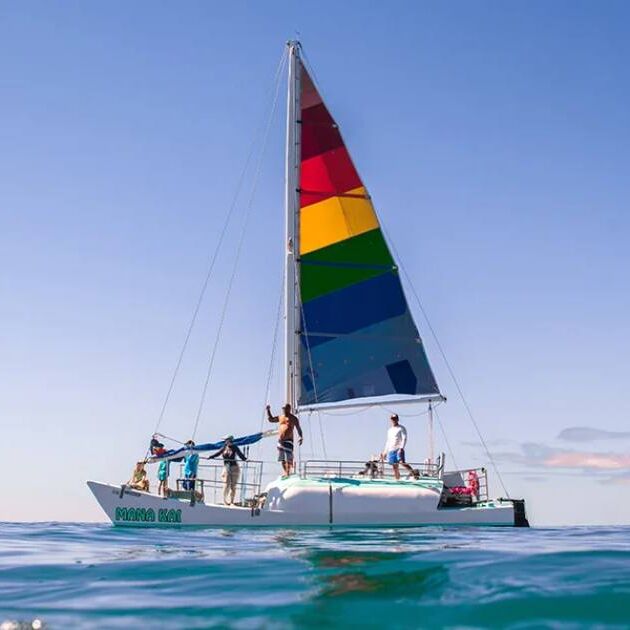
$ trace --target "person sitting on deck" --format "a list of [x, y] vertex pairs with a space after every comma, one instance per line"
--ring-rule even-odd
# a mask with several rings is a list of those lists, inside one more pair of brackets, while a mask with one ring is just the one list
[[236, 459], [237, 455], [243, 461], [247, 461], [246, 457], [239, 448], [239, 447], [233, 444], [234, 435], [228, 435], [223, 438], [224, 442], [224, 446], [218, 451], [206, 459], [215, 459], [222, 455], [224, 463], [224, 469], [222, 474], [222, 478], [224, 482], [224, 501], [225, 505], [230, 505], [234, 503], [236, 488], [240, 474], [240, 468]]
[[467, 477], [467, 486], [476, 500], [479, 500], [480, 488], [479, 476], [474, 468], [473, 470], [469, 470]]
[[291, 475], [293, 467], [294, 457], [294, 428], [299, 436], [299, 445], [303, 444], [303, 435], [299, 420], [296, 416], [291, 413], [291, 405], [287, 403], [283, 408], [283, 414], [278, 416], [273, 416], [271, 412], [271, 408], [268, 404], [266, 408], [269, 423], [279, 423], [278, 460], [282, 465], [283, 471], [286, 476]]
[[184, 474], [185, 480], [182, 487], [186, 490], [194, 491], [195, 489], [199, 460], [199, 456], [193, 449], [196, 443], [192, 440], [187, 441], [184, 446], [190, 450], [186, 455], [184, 459]]
[[130, 479], [126, 485], [130, 488], [146, 492], [149, 492], [149, 482], [147, 477], [147, 473], [144, 467], [145, 461], [138, 461], [135, 466]]
[[399, 464], [404, 467], [415, 477], [414, 469], [405, 461], [405, 448], [407, 441], [407, 432], [405, 427], [399, 423], [399, 419], [397, 414], [392, 414], [390, 418], [391, 426], [388, 430], [383, 456], [393, 469], [395, 478], [399, 481], [400, 477]]

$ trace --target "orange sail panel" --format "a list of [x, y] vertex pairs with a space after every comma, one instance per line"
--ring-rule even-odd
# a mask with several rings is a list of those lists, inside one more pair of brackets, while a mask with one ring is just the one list
[[422, 395], [439, 393], [404, 295], [397, 269], [382, 234], [372, 202], [348, 152], [338, 128], [303, 64], [301, 70], [301, 111], [300, 228], [299, 238], [300, 260], [300, 294], [302, 323], [300, 404], [330, 403], [357, 398], [399, 394]]

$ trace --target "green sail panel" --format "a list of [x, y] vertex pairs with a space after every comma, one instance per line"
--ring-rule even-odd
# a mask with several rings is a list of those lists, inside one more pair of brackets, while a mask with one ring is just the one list
[[300, 281], [302, 301], [307, 302], [315, 298], [392, 270], [394, 263], [383, 237], [380, 228], [315, 251], [301, 257], [301, 270]]

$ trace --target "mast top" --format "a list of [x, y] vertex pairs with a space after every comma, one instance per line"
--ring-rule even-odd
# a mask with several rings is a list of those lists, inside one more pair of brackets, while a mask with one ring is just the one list
[[291, 49], [291, 48], [296, 50], [297, 51], [301, 50], [301, 45], [300, 41], [296, 39], [292, 39], [287, 41], [287, 47]]

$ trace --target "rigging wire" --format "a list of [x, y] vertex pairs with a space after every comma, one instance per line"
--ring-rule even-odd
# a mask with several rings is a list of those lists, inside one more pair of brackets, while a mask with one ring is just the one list
[[233, 266], [224, 301], [217, 331], [212, 349], [208, 368], [196, 417], [192, 434], [192, 440], [195, 437], [203, 409], [218, 347], [229, 303], [230, 298], [240, 259], [247, 229], [252, 212], [253, 200], [257, 187], [268, 142], [269, 135], [277, 108], [280, 84], [281, 72], [277, 72], [275, 92], [271, 110], [263, 136], [262, 146], [256, 167], [248, 201], [246, 206], [244, 219], [237, 247]]
[[183, 445], [186, 443], [162, 433], [155, 432], [154, 436], [163, 438], [181, 445]]
[[[310, 453], [312, 458], [317, 458], [317, 454], [315, 448], [313, 437], [312, 420], [312, 411], [309, 411], [307, 419], [308, 423], [307, 425], [304, 425], [304, 427], [308, 426], [308, 443], [311, 449]], [[306, 428], [305, 431], [306, 433]]]
[[[275, 364], [278, 342], [278, 338], [279, 326], [281, 318], [284, 290], [284, 273], [282, 273], [281, 285], [276, 312], [272, 345], [266, 383], [264, 401], [268, 403], [271, 393], [271, 385]], [[266, 414], [266, 408], [263, 408], [261, 417], [260, 432], [263, 432]], [[256, 446], [256, 452], [259, 453], [262, 444], [260, 441]]]
[[454, 467], [457, 471], [459, 468], [456, 462], [454, 454], [452, 450], [441, 420], [434, 405], [433, 410], [434, 414], [438, 421], [438, 424], [446, 445], [449, 455], [453, 462]]
[[509, 498], [509, 494], [500, 473], [495, 461], [485, 441], [470, 407], [443, 348], [431, 323], [413, 283], [392, 240], [389, 235], [382, 220], [381, 221], [381, 227], [394, 253], [400, 267], [414, 296], [425, 321], [450, 375], [469, 418], [474, 426], [477, 435], [507, 497]]
[[318, 410], [317, 412], [318, 420], [320, 433], [320, 437], [322, 445], [322, 448], [325, 460], [328, 460], [326, 445], [322, 421], [320, 412]]
[[[278, 340], [279, 324], [281, 319], [285, 280], [284, 274], [282, 274], [281, 286], [279, 295], [275, 321], [272, 348], [266, 382], [264, 401], [268, 404], [271, 394], [271, 383], [273, 375], [275, 360], [277, 350]], [[262, 432], [264, 426], [265, 412], [264, 410], [263, 413], [260, 427]]]
[[[183, 344], [170, 380], [169, 386], [158, 417], [154, 431], [157, 432], [162, 422], [178, 375], [202, 304], [205, 296], [206, 291], [220, 251], [222, 247], [228, 228], [237, 205], [238, 199], [245, 180], [245, 177], [254, 154], [256, 145], [256, 139], [260, 132], [263, 122], [255, 133], [243, 168], [239, 176], [233, 197], [220, 232], [216, 247], [210, 261], [208, 269], [203, 282], [201, 290], [194, 309], [192, 317], [189, 323]], [[274, 76], [274, 84], [277, 85], [287, 58], [287, 53], [284, 49]]]
[[[317, 388], [314, 371], [310, 346], [308, 339], [308, 332], [305, 319], [301, 308], [300, 307], [302, 321], [305, 335], [307, 340], [306, 342], [307, 354], [309, 362], [309, 367], [316, 403], [318, 398]], [[321, 414], [320, 410], [316, 410], [323, 453], [326, 460], [328, 459], [322, 422]], [[298, 287], [298, 297], [300, 305], [302, 304], [300, 289]], [[309, 427], [312, 413], [312, 409], [309, 414]]]

